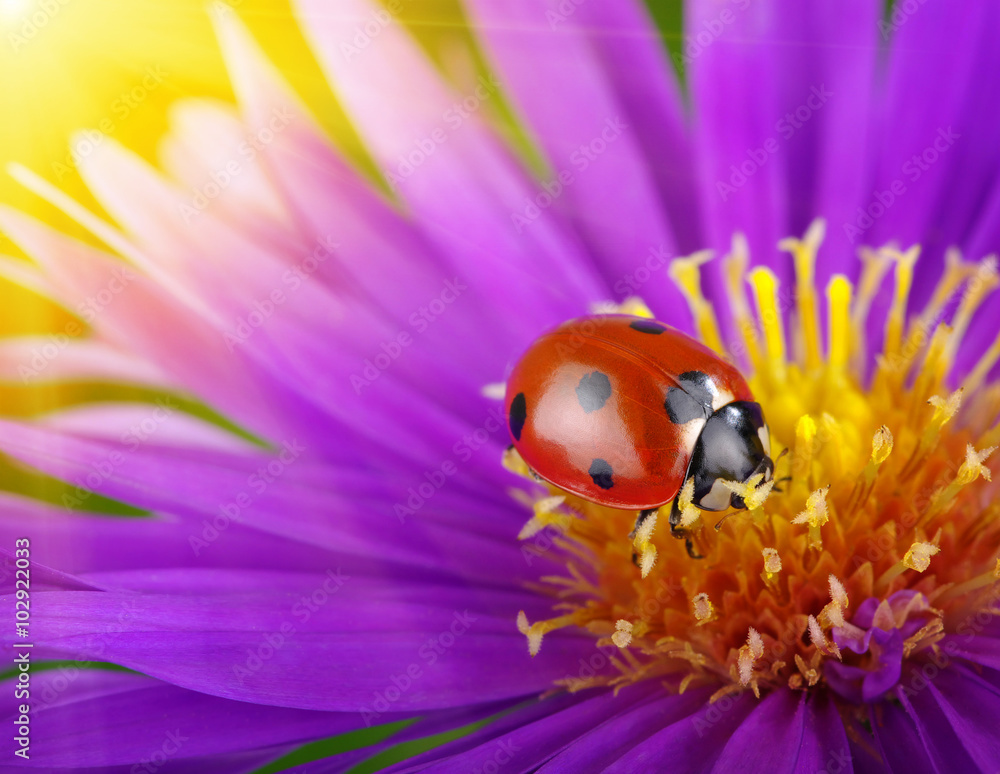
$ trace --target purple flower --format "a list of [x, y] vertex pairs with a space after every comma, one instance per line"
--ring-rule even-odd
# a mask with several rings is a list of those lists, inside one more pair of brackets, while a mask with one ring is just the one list
[[[0, 449], [16, 461], [69, 483], [60, 506], [4, 494], [1, 523], [9, 653], [7, 761], [52, 770], [249, 772], [311, 741], [389, 723], [388, 736], [340, 739], [339, 754], [297, 767], [297, 772], [344, 771], [394, 745], [461, 728], [466, 732], [392, 767], [398, 771], [997, 771], [1000, 767], [1000, 624], [997, 620], [1000, 526], [987, 460], [998, 442], [996, 262], [980, 259], [1000, 243], [996, 90], [1000, 77], [999, 6], [898, 2], [884, 19], [880, 0], [809, 4], [775, 0], [689, 1], [679, 83], [642, 7], [622, 0], [545, 3], [469, 0], [466, 11], [489, 62], [486, 74], [455, 66], [445, 79], [398, 21], [399, 4], [296, 2], [302, 30], [369, 154], [364, 164], [346, 160], [228, 12], [215, 19], [240, 107], [193, 100], [177, 104], [158, 170], [107, 138], [80, 165], [106, 216], [89, 211], [20, 166], [12, 174], [90, 231], [84, 243], [6, 208], [0, 226], [38, 264], [4, 263], [5, 274], [74, 311], [81, 323], [65, 336], [3, 343], [2, 373], [29, 383], [108, 382], [160, 392], [156, 401], [90, 403], [0, 425]], [[730, 481], [750, 508], [695, 536], [705, 560], [695, 561], [652, 520], [629, 542], [634, 514], [597, 506], [535, 482], [508, 443], [506, 407], [494, 398], [513, 361], [545, 329], [594, 309], [652, 316], [688, 331], [742, 367], [770, 422], [782, 491]], [[107, 515], [104, 497], [141, 509], [140, 516]], [[703, 518], [680, 496], [692, 530]]]
[[875, 702], [899, 682], [907, 639], [919, 634], [929, 622], [934, 620], [932, 610], [922, 594], [911, 589], [893, 593], [888, 599], [869, 598], [860, 605], [853, 621], [834, 628], [834, 640], [838, 646], [868, 658], [866, 666], [851, 666], [841, 661], [828, 663], [826, 677], [828, 684], [838, 693], [856, 703]]

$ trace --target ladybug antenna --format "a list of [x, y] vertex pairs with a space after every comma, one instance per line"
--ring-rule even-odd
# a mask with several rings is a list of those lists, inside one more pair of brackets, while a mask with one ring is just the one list
[[780, 484], [792, 480], [792, 476], [786, 476], [775, 480], [775, 484], [773, 487], [773, 491], [780, 493], [783, 493], [784, 491]]

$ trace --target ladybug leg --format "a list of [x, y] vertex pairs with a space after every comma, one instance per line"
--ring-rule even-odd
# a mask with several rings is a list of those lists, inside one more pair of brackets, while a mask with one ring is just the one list
[[528, 470], [529, 473], [535, 482], [542, 483], [544, 482], [544, 479], [533, 469], [529, 467]]
[[635, 535], [645, 522], [649, 518], [657, 513], [659, 509], [657, 508], [653, 508], [651, 509], [641, 510], [637, 518], [633, 529], [628, 536], [630, 539], [634, 539]]
[[[633, 529], [628, 536], [630, 540], [634, 540], [636, 535], [639, 530], [647, 520], [658, 512], [659, 508], [653, 508], [640, 511], [637, 518]], [[641, 567], [639, 555], [637, 551], [633, 550], [632, 555], [632, 562], [637, 567]]]
[[678, 501], [679, 499], [679, 494], [672, 503], [669, 519], [669, 522], [671, 533], [674, 537], [680, 538], [684, 536], [684, 531], [680, 526], [682, 516]]
[[688, 531], [680, 527], [681, 517], [681, 513], [678, 502], [679, 497], [675, 497], [671, 509], [669, 520], [671, 535], [676, 538], [685, 540], [685, 545], [688, 555], [693, 559], [703, 559], [703, 555], [698, 554], [695, 550], [693, 542]]

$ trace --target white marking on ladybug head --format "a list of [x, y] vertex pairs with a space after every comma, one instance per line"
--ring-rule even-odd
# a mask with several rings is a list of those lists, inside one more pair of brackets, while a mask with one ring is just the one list
[[769, 457], [771, 456], [771, 449], [769, 428], [766, 421], [763, 426], [758, 429], [758, 434], [762, 443], [765, 454]]
[[730, 505], [732, 492], [726, 487], [721, 479], [716, 479], [713, 483], [711, 489], [701, 498], [697, 501], [696, 505], [704, 510], [717, 511], [726, 510]]

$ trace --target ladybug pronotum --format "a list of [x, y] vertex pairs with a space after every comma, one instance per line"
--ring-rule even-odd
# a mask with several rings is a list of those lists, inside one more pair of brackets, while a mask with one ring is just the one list
[[671, 500], [670, 532], [686, 539], [689, 553], [696, 558], [690, 538], [682, 528], [678, 494], [685, 483], [693, 478], [693, 505], [705, 511], [746, 508], [743, 498], [724, 485], [724, 481], [744, 482], [762, 472], [764, 484], [774, 478], [768, 429], [762, 411], [741, 374], [706, 347], [661, 322], [627, 315], [595, 315], [570, 321], [537, 339], [516, 364], [506, 386], [507, 419], [514, 446], [533, 473], [556, 487], [603, 506], [640, 511], [636, 526]]

